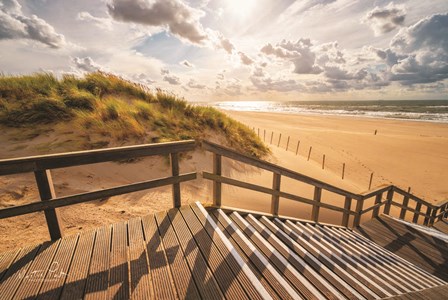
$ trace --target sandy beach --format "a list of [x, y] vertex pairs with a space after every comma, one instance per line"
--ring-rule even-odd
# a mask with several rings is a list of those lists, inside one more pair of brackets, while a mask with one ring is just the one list
[[[355, 193], [360, 193], [368, 190], [370, 176], [373, 172], [372, 188], [385, 184], [394, 184], [406, 190], [409, 186], [414, 194], [432, 203], [437, 203], [448, 198], [448, 187], [445, 182], [448, 177], [448, 124], [359, 118], [225, 111], [229, 115], [255, 129], [272, 149], [271, 162], [340, 187]], [[160, 189], [136, 193], [59, 209], [64, 233], [69, 234], [170, 208], [172, 204], [170, 186]], [[169, 170], [166, 160], [159, 157], [130, 164], [119, 164], [111, 163], [56, 170], [54, 174], [57, 195], [65, 195], [154, 178], [168, 176]], [[48, 240], [48, 235], [43, 212], [18, 217], [0, 220], [0, 252], [25, 245]], [[37, 192], [32, 174], [0, 177], [3, 197], [0, 201], [2, 207], [37, 201]], [[269, 212], [271, 196], [223, 185], [223, 205], [265, 212]], [[272, 186], [272, 173], [229, 161], [224, 159], [223, 175], [268, 187]], [[211, 203], [211, 185], [203, 179], [192, 184], [182, 184], [184, 204], [196, 201]], [[311, 206], [280, 198], [280, 214], [300, 218], [309, 219], [311, 212]], [[196, 152], [191, 158], [182, 161], [181, 172], [211, 170], [211, 156]], [[282, 184], [283, 191], [312, 199], [313, 187], [283, 177]], [[327, 210], [321, 210], [321, 222], [339, 224], [341, 215]], [[323, 202], [342, 206], [343, 198], [323, 193]], [[13, 156], [13, 152], [3, 151], [0, 156], [4, 158]], [[20, 149], [20, 156], [33, 154]], [[345, 162], [345, 174], [342, 180], [342, 166]], [[325, 153], [325, 166], [322, 170], [322, 158]], [[312, 149], [309, 162], [308, 157], [310, 146]], [[9, 150], [19, 145], [10, 145]], [[300, 140], [299, 148], [296, 155], [297, 145]], [[289, 135], [288, 152], [286, 150]]]

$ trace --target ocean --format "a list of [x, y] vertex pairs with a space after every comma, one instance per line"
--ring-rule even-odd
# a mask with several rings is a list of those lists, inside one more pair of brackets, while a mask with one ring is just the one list
[[233, 101], [208, 103], [208, 105], [224, 110], [264, 112], [272, 112], [294, 114], [331, 115], [340, 116], [349, 116], [392, 119], [448, 123], [448, 100], [404, 100], [397, 101], [379, 100], [377, 101], [299, 101], [283, 102], [261, 101]]

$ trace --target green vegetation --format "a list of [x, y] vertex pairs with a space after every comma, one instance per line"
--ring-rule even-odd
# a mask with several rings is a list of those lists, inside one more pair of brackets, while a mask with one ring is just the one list
[[199, 140], [211, 137], [246, 154], [258, 157], [266, 155], [269, 151], [255, 134], [246, 126], [230, 118], [221, 112], [211, 107], [194, 106], [172, 94], [159, 90], [155, 93], [150, 92], [147, 88], [114, 75], [95, 71], [80, 78], [68, 74], [59, 79], [50, 74], [45, 73], [23, 76], [0, 76], [0, 125], [33, 130], [38, 125], [48, 124], [52, 126], [67, 123], [76, 128], [80, 135], [86, 137], [93, 135], [101, 135], [103, 145], [105, 139], [128, 143], [146, 143], [193, 139]]

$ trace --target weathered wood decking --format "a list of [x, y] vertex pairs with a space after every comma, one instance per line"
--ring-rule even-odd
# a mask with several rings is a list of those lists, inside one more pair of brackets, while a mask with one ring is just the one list
[[[411, 262], [412, 262], [428, 272], [446, 281], [448, 280], [448, 244], [447, 242], [430, 235], [404, 223], [384, 215], [366, 222], [355, 230], [386, 249]], [[437, 224], [445, 221], [441, 221], [435, 224]]]
[[345, 228], [325, 226], [236, 212], [226, 213], [219, 209], [206, 210], [199, 204], [194, 204], [108, 226], [57, 240], [0, 254], [0, 299], [129, 299], [300, 299], [369, 299], [389, 297], [439, 286], [447, 283], [384, 249], [357, 233]]

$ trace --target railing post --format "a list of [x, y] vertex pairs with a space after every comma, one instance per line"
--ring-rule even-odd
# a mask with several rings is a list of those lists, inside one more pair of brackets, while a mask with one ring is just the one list
[[344, 205], [344, 209], [345, 211], [343, 212], [342, 223], [341, 225], [345, 227], [348, 227], [349, 217], [350, 216], [349, 212], [351, 208], [351, 204], [352, 200], [350, 197], [346, 196], [345, 199]]
[[413, 218], [413, 223], [418, 223], [419, 213], [420, 213], [422, 204], [419, 202], [417, 202]]
[[[56, 197], [56, 196], [50, 170], [40, 170], [34, 172], [35, 177], [41, 201], [48, 201]], [[55, 240], [62, 237], [60, 226], [56, 210], [53, 208], [49, 208], [44, 211], [47, 224], [51, 239], [51, 240]]]
[[[172, 187], [173, 201], [173, 207], [179, 207], [182, 205], [181, 204], [180, 183], [174, 183]], [[171, 160], [172, 176], [179, 176], [179, 162], [178, 153], [171, 153], [170, 156]]]
[[383, 213], [389, 215], [390, 211], [391, 204], [393, 199], [394, 192], [394, 188], [392, 187], [388, 190], [387, 195], [387, 201], [385, 205]]
[[407, 211], [409, 200], [409, 196], [410, 195], [406, 194], [403, 199], [403, 207], [401, 209], [400, 213], [399, 218], [404, 220], [405, 218], [405, 216]]
[[423, 225], [428, 226], [429, 221], [430, 219], [431, 211], [431, 207], [429, 206], [427, 206], [427, 211], [426, 209], [425, 217]]
[[[278, 194], [274, 194], [272, 195], [271, 206], [271, 214], [276, 215], [278, 215], [279, 205], [279, 196]], [[282, 176], [278, 173], [273, 172], [273, 185], [272, 189], [277, 192], [280, 191], [281, 177]]]
[[358, 198], [355, 212], [356, 213], [354, 219], [353, 226], [356, 227], [360, 225], [361, 217], [361, 213], [363, 208], [364, 198]]
[[318, 221], [320, 208], [317, 204], [321, 202], [321, 200], [322, 188], [318, 187], [315, 187], [314, 192], [314, 196], [313, 200], [314, 200], [316, 204], [314, 204], [312, 209], [311, 220], [317, 223]]
[[[221, 205], [221, 182], [213, 181], [213, 200], [214, 206], [220, 207]], [[222, 174], [222, 156], [218, 154], [214, 153], [213, 156], [213, 174], [221, 176]]]
[[445, 214], [446, 216], [447, 206], [448, 208], [448, 203], [445, 204], [440, 207], [440, 216], [438, 217], [438, 221], [442, 220], [444, 217]]
[[[375, 205], [379, 204], [379, 202], [380, 204], [382, 199], [383, 193], [379, 193], [381, 194], [376, 195], [375, 200]], [[374, 207], [372, 214], [372, 218], [378, 217], [379, 213], [380, 207], [376, 207], [375, 209]]]
[[438, 208], [433, 208], [432, 211], [431, 216], [429, 222], [429, 226], [432, 226], [434, 224], [437, 214]]

